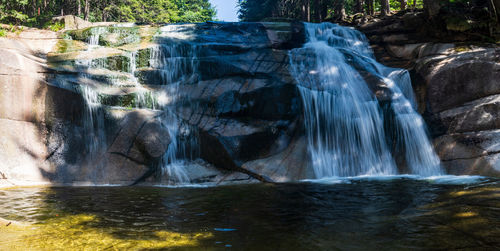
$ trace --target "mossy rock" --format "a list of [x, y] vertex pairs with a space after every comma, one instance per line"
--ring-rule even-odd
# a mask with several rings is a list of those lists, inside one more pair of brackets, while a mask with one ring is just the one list
[[56, 53], [66, 53], [71, 52], [82, 51], [87, 49], [87, 45], [84, 42], [76, 40], [60, 39], [56, 45], [55, 50]]
[[99, 45], [111, 47], [117, 47], [126, 44], [135, 43], [139, 43], [141, 40], [139, 33], [139, 27], [114, 27], [100, 26], [98, 27], [91, 27], [86, 29], [78, 30], [72, 30], [65, 33], [69, 36], [74, 40], [84, 41], [88, 41], [91, 36], [95, 34], [99, 34]]
[[139, 33], [139, 27], [109, 27], [106, 32], [100, 35], [99, 44], [103, 46], [113, 47], [117, 47], [126, 44], [140, 43], [141, 39]]
[[137, 56], [136, 60], [137, 68], [141, 68], [150, 67], [151, 51], [150, 47], [146, 49], [142, 49], [137, 52]]
[[71, 30], [66, 32], [66, 35], [70, 37], [74, 40], [85, 41], [89, 40], [88, 39], [92, 34], [92, 29], [96, 28], [94, 27], [90, 27], [92, 28], [88, 28], [79, 30]]
[[139, 93], [133, 93], [125, 95], [112, 95], [100, 94], [99, 99], [100, 103], [107, 106], [120, 107], [132, 109], [133, 108], [145, 108], [152, 109], [157, 105], [156, 99], [152, 96], [150, 92], [148, 92], [143, 95], [144, 101], [139, 103]]
[[52, 52], [48, 53], [48, 60], [49, 62], [72, 61], [84, 59], [93, 59], [111, 57], [121, 55], [123, 55], [123, 51], [111, 48], [100, 48], [92, 51], [72, 51], [64, 53]]
[[447, 30], [452, 31], [464, 32], [467, 31], [474, 29], [478, 29], [487, 28], [489, 24], [487, 20], [474, 20], [470, 19], [460, 16], [446, 16], [445, 19], [446, 26]]

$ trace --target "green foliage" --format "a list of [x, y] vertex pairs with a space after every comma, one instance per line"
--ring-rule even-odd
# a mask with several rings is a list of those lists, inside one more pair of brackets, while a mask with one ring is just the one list
[[52, 31], [57, 32], [65, 28], [65, 26], [64, 22], [50, 22], [46, 23], [46, 24], [44, 28], [49, 29]]
[[[240, 14], [240, 18], [245, 21], [259, 21], [265, 18], [270, 17], [281, 17], [280, 15], [276, 15], [275, 11], [278, 6], [278, 1], [274, 0], [264, 0], [260, 1], [250, 0], [243, 0], [239, 2], [240, 10], [239, 9]], [[294, 15], [291, 13], [286, 13], [289, 14], [284, 17], [294, 18]]]
[[0, 37], [5, 37], [7, 35], [7, 31], [3, 29], [0, 28]]
[[[56, 31], [62, 29], [61, 25], [50, 23], [53, 17], [61, 15], [75, 15], [93, 22], [104, 22], [108, 21], [121, 22], [160, 23], [185, 22], [202, 22], [212, 20], [215, 16], [216, 12], [208, 0], [52, 0], [48, 1], [36, 0], [0, 0], [0, 23], [41, 27], [49, 28]], [[88, 8], [85, 7], [88, 2]]]
[[[436, 8], [436, 4], [426, 6], [429, 3], [438, 3], [437, 6], [443, 10], [448, 11], [457, 9], [459, 13], [482, 10], [486, 10], [485, 13], [474, 14], [474, 16], [494, 16], [494, 14], [489, 15], [488, 11], [495, 13], [491, 9], [490, 0], [430, 0], [426, 1], [422, 0], [240, 0], [240, 19], [247, 21], [258, 21], [269, 18], [288, 18], [306, 21], [316, 22], [344, 20], [345, 15], [353, 15], [357, 13], [362, 13], [371, 15], [375, 12], [381, 12], [381, 8], [383, 1], [388, 1], [391, 12], [406, 9]], [[454, 27], [460, 30], [469, 29], [469, 25], [464, 22], [460, 22], [459, 27]], [[453, 20], [453, 24], [458, 23]], [[473, 24], [470, 28], [474, 28]]]

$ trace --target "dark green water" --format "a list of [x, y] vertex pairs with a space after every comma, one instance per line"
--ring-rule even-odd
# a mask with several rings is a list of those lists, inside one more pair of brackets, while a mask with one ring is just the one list
[[[354, 250], [447, 249], [494, 249], [500, 247], [500, 180], [483, 178], [420, 180], [402, 177], [389, 179], [357, 179], [330, 181], [321, 183], [263, 184], [202, 188], [118, 187], [67, 187], [0, 190], [0, 217], [12, 220], [33, 222], [37, 225], [49, 224], [54, 218], [78, 215], [91, 215], [95, 219], [80, 226], [68, 225], [63, 228], [93, 229], [123, 243], [140, 240], [155, 240], [157, 231], [166, 231], [184, 234], [197, 233], [208, 233], [208, 237], [201, 239], [191, 246], [180, 244], [173, 249], [224, 249], [231, 248], [237, 250]], [[81, 247], [94, 248], [84, 240], [80, 240]]]

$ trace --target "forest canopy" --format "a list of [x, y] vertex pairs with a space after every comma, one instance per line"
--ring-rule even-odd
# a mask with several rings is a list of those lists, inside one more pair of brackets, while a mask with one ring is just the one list
[[203, 22], [212, 20], [216, 14], [215, 10], [208, 0], [0, 0], [0, 23], [34, 26], [40, 26], [49, 21], [55, 16], [64, 15], [74, 15], [93, 22], [104, 22], [108, 21], [125, 22], [158, 23], [187, 22]]
[[427, 14], [431, 17], [437, 15], [441, 9], [460, 9], [468, 11], [472, 10], [485, 11], [485, 15], [497, 20], [500, 18], [500, 0], [240, 0], [240, 19], [244, 21], [258, 21], [267, 18], [288, 18], [311, 22], [334, 21], [343, 21], [349, 15], [353, 15], [357, 13], [368, 15], [373, 15], [377, 12], [383, 15], [387, 15], [392, 11], [396, 11], [408, 9], [424, 9]]

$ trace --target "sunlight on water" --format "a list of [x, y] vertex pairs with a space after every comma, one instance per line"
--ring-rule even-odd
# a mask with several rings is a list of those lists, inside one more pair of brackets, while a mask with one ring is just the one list
[[74, 249], [82, 249], [103, 250], [108, 249], [115, 250], [132, 249], [136, 250], [153, 249], [183, 248], [200, 246], [199, 240], [213, 238], [213, 234], [209, 232], [197, 233], [179, 233], [168, 231], [152, 231], [146, 239], [140, 239], [148, 234], [138, 232], [135, 238], [124, 239], [110, 233], [106, 233], [93, 226], [101, 224], [95, 215], [90, 215], [80, 214], [78, 215], [55, 215], [55, 217], [42, 223], [30, 225], [14, 225], [9, 228], [0, 228], [0, 248], [12, 250], [50, 250], [59, 249], [63, 250]]
[[148, 249], [201, 250], [216, 250], [224, 248], [228, 245], [238, 250], [363, 250], [376, 248], [382, 250], [451, 250], [462, 249], [493, 250], [500, 245], [499, 208], [500, 184], [498, 179], [473, 176], [454, 176], [422, 177], [414, 175], [397, 175], [399, 176], [344, 177], [283, 184], [260, 184], [218, 187], [200, 187], [192, 186], [183, 188], [143, 187], [61, 187], [0, 189], [0, 250], [144, 250]]

